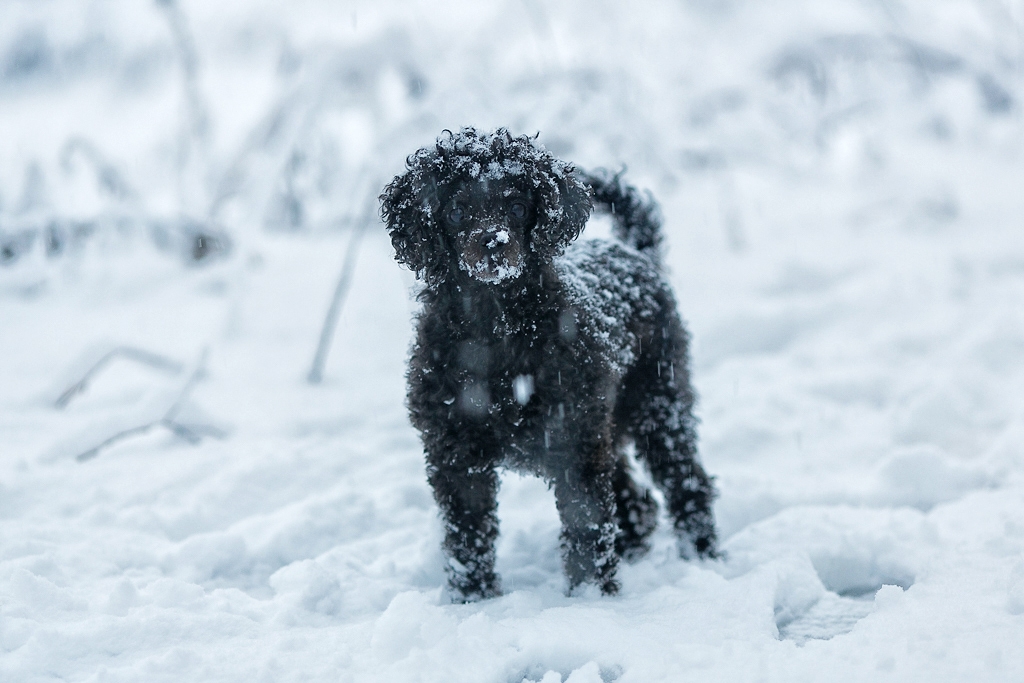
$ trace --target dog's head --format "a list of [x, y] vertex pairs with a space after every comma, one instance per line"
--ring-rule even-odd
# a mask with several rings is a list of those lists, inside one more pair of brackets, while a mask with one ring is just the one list
[[388, 184], [381, 195], [382, 215], [396, 251], [397, 260], [411, 268], [430, 285], [446, 279], [455, 268], [481, 282], [493, 284], [512, 282], [529, 269], [531, 262], [548, 262], [580, 234], [592, 207], [588, 186], [575, 175], [573, 166], [557, 159], [526, 136], [514, 137], [502, 128], [489, 135], [466, 127], [456, 134], [446, 131], [432, 147], [424, 148], [407, 158], [407, 171]]

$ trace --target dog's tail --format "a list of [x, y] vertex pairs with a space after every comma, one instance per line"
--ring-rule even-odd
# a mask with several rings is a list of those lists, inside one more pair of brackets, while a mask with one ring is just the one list
[[613, 174], [601, 168], [594, 171], [582, 173], [582, 177], [592, 189], [594, 204], [596, 209], [610, 213], [613, 218], [613, 230], [616, 237], [633, 248], [645, 254], [660, 266], [661, 246], [663, 241], [661, 212], [657, 203], [649, 193], [643, 194], [634, 187], [626, 185], [620, 180], [624, 170]]

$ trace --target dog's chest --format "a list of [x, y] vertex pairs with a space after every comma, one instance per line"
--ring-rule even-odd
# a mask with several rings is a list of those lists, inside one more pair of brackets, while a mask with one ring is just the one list
[[557, 322], [541, 320], [530, 322], [514, 333], [478, 324], [474, 332], [454, 341], [451, 370], [457, 375], [458, 411], [486, 422], [490, 427], [503, 433], [501, 438], [509, 438], [523, 428], [540, 409], [539, 401], [547, 397], [553, 384], [557, 385], [559, 377], [557, 367], [567, 352], [560, 340], [552, 337]]
[[571, 335], [566, 333], [565, 318], [570, 317], [563, 315], [542, 327], [543, 334], [469, 339], [459, 342], [457, 355], [462, 381], [460, 407], [462, 412], [476, 415], [501, 442], [533, 452], [542, 442], [569, 425], [588, 419], [584, 407], [604, 404], [614, 399], [618, 378], [600, 358], [581, 353], [588, 343], [574, 328]]

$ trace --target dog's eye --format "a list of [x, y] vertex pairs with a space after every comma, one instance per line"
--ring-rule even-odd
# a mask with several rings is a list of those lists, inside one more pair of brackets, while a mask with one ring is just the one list
[[524, 218], [527, 214], [527, 208], [526, 204], [520, 201], [517, 201], [511, 204], [510, 211], [515, 218], [520, 219]]
[[466, 211], [461, 206], [455, 205], [448, 210], [447, 219], [452, 225], [460, 225], [466, 217]]

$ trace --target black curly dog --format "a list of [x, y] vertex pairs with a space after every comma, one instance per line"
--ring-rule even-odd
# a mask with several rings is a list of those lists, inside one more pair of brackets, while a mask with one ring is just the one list
[[[449, 584], [454, 598], [467, 601], [501, 594], [495, 567], [499, 466], [543, 477], [553, 488], [562, 525], [562, 555], [570, 592], [582, 583], [596, 583], [605, 594], [617, 593], [616, 569], [619, 558], [634, 559], [644, 554], [657, 521], [657, 505], [649, 490], [634, 482], [625, 450], [630, 442], [664, 496], [678, 537], [681, 556], [717, 557], [712, 504], [715, 489], [697, 459], [687, 336], [659, 264], [660, 222], [656, 204], [608, 174], [582, 175], [535, 144], [529, 136], [513, 137], [503, 128], [489, 135], [467, 127], [456, 134], [448, 132], [407, 159], [407, 171], [393, 180], [381, 193], [382, 213], [399, 261], [414, 270], [425, 285], [408, 375], [410, 420], [423, 436], [429, 480], [444, 518]], [[619, 241], [591, 240], [565, 248], [581, 233], [594, 205], [611, 212]]]

